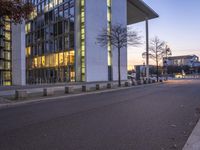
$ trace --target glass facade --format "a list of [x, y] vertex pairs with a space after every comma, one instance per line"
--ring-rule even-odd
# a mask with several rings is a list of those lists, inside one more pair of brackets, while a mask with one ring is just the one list
[[11, 26], [10, 19], [7, 17], [0, 17], [0, 85], [4, 85], [4, 86], [13, 84], [12, 83], [11, 72]]
[[85, 0], [81, 0], [81, 6], [80, 10], [81, 8], [80, 14], [81, 12], [80, 16], [81, 20], [80, 18], [80, 29], [81, 29], [80, 33], [81, 35], [80, 34], [81, 40], [81, 46], [80, 44], [81, 48], [81, 81], [85, 81], [85, 70], [86, 72], [85, 67], [86, 69], [85, 62]]
[[35, 10], [32, 14], [30, 20], [26, 22], [25, 30], [26, 32], [26, 69], [27, 83], [30, 84], [47, 83], [66, 82], [70, 82], [75, 81], [75, 51], [74, 40], [75, 14], [75, 0], [31, 0], [36, 5]]

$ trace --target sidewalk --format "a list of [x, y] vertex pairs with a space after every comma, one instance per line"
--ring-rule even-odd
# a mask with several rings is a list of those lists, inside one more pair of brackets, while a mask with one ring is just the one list
[[[5, 91], [15, 90], [20, 89], [27, 89], [38, 88], [53, 87], [65, 86], [69, 85], [67, 86], [74, 85], [79, 85], [88, 84], [103, 83], [108, 83], [108, 81], [101, 81], [99, 82], [87, 82], [89, 83], [83, 82], [73, 82], [61, 83], [57, 83], [41, 84], [36, 84], [21, 86], [0, 86], [0, 92]], [[115, 83], [118, 81], [113, 81], [113, 83]]]
[[184, 150], [200, 150], [200, 121], [199, 121], [193, 131], [188, 139], [188, 140], [185, 145], [183, 149]]
[[[63, 87], [68, 86], [72, 86], [76, 88], [78, 88], [82, 86], [83, 85], [101, 84], [105, 84], [110, 83], [112, 82], [108, 82], [104, 81], [106, 82], [100, 81], [102, 82], [91, 82], [87, 83], [83, 82], [64, 83], [45, 84], [32, 85], [18, 86], [3, 86], [1, 87], [0, 85], [0, 97], [8, 96], [10, 95], [14, 95], [16, 89], [17, 90], [26, 90], [29, 94], [34, 93], [42, 92], [43, 88], [49, 88], [51, 87], [55, 89], [55, 91], [58, 91], [62, 89]], [[117, 83], [117, 81], [113, 81], [112, 83]], [[126, 81], [121, 81], [124, 82]]]
[[[75, 91], [69, 94], [66, 94], [64, 91], [64, 86], [53, 87], [55, 92], [52, 96], [43, 96], [43, 88], [38, 88], [30, 89], [30, 88], [26, 90], [28, 94], [28, 97], [25, 99], [19, 100], [15, 100], [14, 98], [15, 90], [6, 91], [0, 92], [0, 93], [5, 96], [0, 96], [0, 109], [3, 108], [12, 107], [20, 105], [32, 103], [36, 103], [41, 101], [52, 100], [63, 98], [75, 97], [85, 95], [89, 95], [93, 94], [104, 93], [122, 90], [126, 90], [132, 88], [141, 88], [150, 86], [154, 86], [162, 84], [163, 82], [148, 84], [137, 85], [131, 86], [125, 86], [125, 81], [121, 87], [116, 86], [118, 85], [117, 83], [113, 84], [112, 88], [107, 88], [106, 84], [107, 82], [105, 83], [101, 83], [101, 85], [104, 84], [104, 87], [99, 90], [95, 90], [97, 89], [93, 87], [97, 84], [91, 83], [88, 84], [91, 85], [92, 89], [86, 92], [82, 92], [82, 84], [75, 85], [72, 87], [76, 90]], [[11, 97], [12, 95], [12, 99]]]

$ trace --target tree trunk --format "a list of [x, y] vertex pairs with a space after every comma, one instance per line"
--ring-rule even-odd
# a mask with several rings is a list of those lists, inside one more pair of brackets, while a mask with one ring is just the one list
[[157, 43], [156, 46], [156, 69], [157, 79], [157, 83], [159, 81], [159, 77], [158, 68], [158, 58], [159, 60], [158, 56]]
[[120, 52], [120, 48], [118, 48], [118, 86], [121, 87], [121, 70], [120, 63], [121, 65]]
[[157, 73], [157, 83], [159, 80], [159, 71], [158, 60], [156, 61]]

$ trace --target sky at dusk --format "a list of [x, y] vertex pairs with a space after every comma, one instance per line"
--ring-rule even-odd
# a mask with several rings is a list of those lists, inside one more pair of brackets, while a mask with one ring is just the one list
[[[143, 0], [159, 14], [159, 18], [154, 19], [149, 21], [149, 37], [151, 38], [157, 35], [161, 40], [166, 41], [172, 50], [173, 56], [178, 55], [195, 54], [200, 57], [200, 0]], [[131, 69], [133, 65], [142, 64], [145, 62], [141, 55], [145, 50], [145, 44], [139, 47], [128, 47], [128, 65]], [[131, 26], [134, 30], [138, 31], [143, 38], [143, 42], [145, 42], [145, 22], [141, 22]]]

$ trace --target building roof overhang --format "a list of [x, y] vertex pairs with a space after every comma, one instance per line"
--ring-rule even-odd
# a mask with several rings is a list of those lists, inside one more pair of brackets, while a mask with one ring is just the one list
[[159, 15], [151, 8], [145, 3], [141, 0], [127, 0], [127, 25], [129, 25], [140, 22], [145, 21], [147, 18], [148, 20], [153, 19], [159, 17]]

